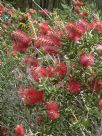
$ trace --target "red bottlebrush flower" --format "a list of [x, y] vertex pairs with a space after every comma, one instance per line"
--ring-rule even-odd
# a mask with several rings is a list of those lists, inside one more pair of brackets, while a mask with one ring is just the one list
[[101, 57], [102, 55], [102, 45], [100, 44], [99, 43], [96, 47], [97, 52]]
[[85, 6], [87, 4], [84, 2], [82, 2], [78, 0], [77, 0], [73, 2], [73, 5], [77, 7]]
[[61, 40], [56, 37], [52, 36], [52, 37], [49, 38], [51, 39], [54, 46], [56, 46], [60, 47], [62, 44], [62, 42], [60, 41]]
[[94, 63], [94, 56], [91, 54], [86, 54], [82, 56], [81, 56], [80, 60], [80, 64], [84, 67], [92, 66]]
[[49, 71], [45, 68], [44, 67], [40, 67], [39, 71], [41, 76], [50, 77], [51, 74], [50, 71]]
[[86, 31], [86, 25], [85, 23], [84, 25], [82, 21], [77, 22], [79, 23], [73, 22], [68, 22], [68, 23], [65, 28], [67, 29], [69, 38], [73, 40], [75, 42], [77, 42], [81, 39], [83, 35]]
[[99, 102], [99, 104], [98, 104], [100, 109], [102, 109], [102, 98]]
[[80, 9], [74, 9], [74, 13], [79, 14], [80, 14]]
[[95, 29], [96, 25], [96, 23], [92, 22], [93, 23], [88, 23], [87, 28], [88, 31]]
[[47, 33], [49, 30], [48, 22], [41, 22], [39, 25], [39, 29], [40, 33], [44, 34], [48, 34]]
[[24, 136], [24, 127], [21, 123], [19, 126], [18, 124], [15, 128], [15, 132], [16, 136]]
[[29, 13], [32, 15], [36, 13], [36, 10], [32, 9], [29, 9]]
[[98, 33], [102, 33], [102, 22], [96, 22], [96, 26], [95, 29]]
[[38, 21], [37, 20], [33, 20], [33, 24], [36, 25], [38, 24]]
[[21, 98], [25, 97], [25, 88], [22, 86], [21, 85], [18, 89], [19, 93], [19, 97], [23, 97]]
[[26, 17], [27, 19], [31, 19], [31, 15], [28, 11], [28, 13], [26, 13]]
[[34, 78], [35, 78], [35, 74], [38, 78], [39, 79], [45, 76], [46, 77], [50, 78], [51, 77], [52, 77], [57, 74], [61, 76], [64, 76], [67, 72], [67, 68], [65, 64], [61, 62], [62, 63], [57, 64], [57, 66], [55, 67], [50, 66], [46, 67], [46, 68], [42, 66], [38, 67], [34, 68], [36, 69], [31, 70], [31, 74], [33, 77]]
[[14, 50], [19, 52], [23, 52], [27, 49], [28, 45], [18, 42], [13, 42], [12, 45]]
[[3, 24], [2, 27], [4, 30], [7, 29], [8, 26], [5, 24]]
[[13, 24], [14, 22], [14, 20], [13, 19], [9, 19], [8, 22], [8, 24]]
[[0, 35], [3, 35], [4, 32], [2, 31], [1, 30]]
[[45, 35], [38, 35], [37, 38], [37, 40], [35, 40], [34, 45], [38, 47], [43, 46], [47, 46], [45, 45], [50, 46], [56, 46], [60, 47], [61, 45], [61, 44], [60, 40], [55, 37], [53, 37]]
[[3, 12], [4, 11], [0, 11], [0, 16], [2, 16]]
[[10, 8], [4, 7], [4, 12], [10, 15], [12, 15], [12, 9]]
[[19, 21], [23, 21], [23, 19], [24, 19], [22, 15], [20, 14], [18, 17]]
[[86, 29], [87, 31], [88, 29], [87, 30], [88, 24], [85, 19], [80, 19], [78, 23], [78, 24], [81, 28], [82, 26], [83, 28], [84, 33]]
[[49, 119], [54, 120], [58, 119], [59, 117], [59, 113], [54, 110], [49, 110], [51, 111], [47, 111], [47, 115]]
[[3, 11], [3, 7], [4, 8], [3, 4], [0, 3], [0, 11]]
[[59, 107], [60, 107], [59, 103], [55, 101], [48, 101], [50, 102], [46, 102], [45, 105], [45, 106], [48, 111], [53, 111], [51, 110], [58, 112], [59, 111]]
[[38, 35], [37, 38], [37, 40], [35, 40], [34, 45], [37, 47], [49, 45], [53, 45], [53, 42], [48, 36], [44, 35]]
[[102, 32], [102, 31], [100, 31], [102, 27], [101, 28], [102, 24], [101, 22], [99, 22], [98, 18], [94, 17], [96, 18], [93, 20], [94, 21], [88, 24], [89, 30], [95, 30], [100, 33]]
[[85, 54], [85, 52], [86, 51], [82, 50], [79, 52], [81, 56]]
[[39, 79], [43, 77], [47, 77], [50, 78], [57, 74], [61, 76], [64, 76], [67, 72], [67, 68], [65, 64], [61, 62], [62, 63], [57, 64], [57, 66], [56, 67], [50, 66], [46, 67], [46, 68], [42, 66], [38, 67], [37, 67], [34, 69], [30, 71], [30, 75], [35, 79], [36, 82], [36, 79], [39, 83]]
[[102, 42], [98, 42], [100, 43], [96, 46], [97, 53], [101, 56], [102, 56]]
[[38, 60], [36, 59], [31, 58], [33, 57], [27, 56], [26, 56], [24, 60], [24, 62], [30, 66], [37, 67], [38, 65]]
[[40, 79], [38, 74], [35, 69], [34, 70], [30, 70], [30, 72], [29, 72], [32, 77], [35, 81], [36, 82], [40, 82]]
[[64, 76], [67, 72], [67, 65], [66, 67], [65, 63], [61, 62], [58, 64], [57, 65], [54, 72], [56, 74], [57, 72], [60, 76]]
[[88, 11], [84, 11], [86, 10], [80, 12], [80, 16], [85, 17], [87, 17], [89, 15]]
[[44, 77], [52, 78], [51, 77], [53, 76], [54, 72], [54, 68], [50, 66], [46, 67], [46, 68], [42, 66], [38, 66], [38, 67], [33, 68], [35, 69], [31, 69], [30, 68], [29, 73], [36, 82], [40, 82], [40, 79]]
[[54, 46], [50, 46], [49, 44], [49, 46], [47, 45], [42, 47], [44, 48], [43, 49], [45, 53], [52, 55], [58, 55], [58, 51], [59, 51], [58, 47]]
[[91, 87], [95, 92], [96, 90], [96, 92], [101, 90], [102, 86], [102, 80], [100, 79], [93, 78], [92, 80]]
[[75, 9], [74, 12], [79, 15], [83, 17], [87, 17], [89, 15], [88, 11], [84, 10]]
[[48, 77], [52, 77], [53, 73], [52, 68], [50, 66], [45, 68], [45, 67], [42, 66], [35, 69], [37, 70], [34, 71], [38, 72], [38, 76], [41, 77], [43, 76]]
[[2, 65], [4, 63], [0, 61], [0, 65]]
[[48, 66], [46, 69], [49, 74], [48, 73], [49, 76], [47, 77], [53, 77], [54, 73], [55, 70], [53, 66]]
[[68, 84], [68, 91], [72, 94], [79, 94], [81, 90], [81, 84], [79, 82], [75, 81], [69, 81]]
[[74, 64], [73, 62], [71, 65], [72, 68], [75, 68], [76, 66], [75, 62]]
[[28, 36], [22, 31], [20, 30], [15, 30], [17, 31], [13, 31], [11, 35], [13, 39], [14, 38], [17, 42], [19, 42], [23, 43], [27, 45], [31, 43], [32, 38]]
[[102, 45], [102, 41], [100, 41], [99, 44]]
[[13, 39], [14, 37], [15, 41], [12, 45], [13, 45], [14, 50], [21, 52], [25, 51], [30, 45], [32, 40], [32, 38], [28, 36], [23, 32], [19, 30], [15, 31], [13, 31], [11, 35]]
[[48, 36], [53, 37], [54, 37], [60, 40], [66, 35], [63, 34], [65, 33], [61, 31], [56, 29], [52, 29], [54, 30], [49, 30], [47, 34]]
[[24, 104], [30, 105], [34, 105], [39, 103], [43, 101], [44, 93], [43, 91], [38, 91], [34, 89], [34, 88], [30, 86], [31, 87], [29, 87], [25, 89], [23, 89], [23, 92], [19, 92], [19, 94], [22, 98]]

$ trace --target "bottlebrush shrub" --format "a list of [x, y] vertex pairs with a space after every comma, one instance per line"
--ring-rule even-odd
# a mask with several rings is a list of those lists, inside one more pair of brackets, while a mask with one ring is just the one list
[[8, 8], [4, 5], [0, 3], [0, 11], [3, 11], [0, 15], [0, 59], [0, 104], [1, 112], [0, 128], [5, 128], [0, 130], [1, 134], [7, 133], [10, 136], [30, 136], [34, 135], [71, 136], [95, 136], [102, 135], [101, 132], [102, 120], [101, 122], [102, 98], [102, 47], [101, 49], [102, 43], [102, 22], [91, 7], [83, 1], [73, 1], [69, 8], [66, 4], [64, 10], [56, 10], [52, 13], [45, 9], [38, 11], [31, 9], [26, 13], [22, 13], [12, 8]]

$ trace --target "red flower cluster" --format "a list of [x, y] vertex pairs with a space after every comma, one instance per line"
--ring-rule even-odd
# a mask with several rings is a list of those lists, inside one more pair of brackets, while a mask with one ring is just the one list
[[67, 70], [68, 70], [66, 65], [64, 64], [66, 63], [60, 62], [62, 63], [57, 63], [56, 65], [56, 69], [55, 67], [54, 73], [60, 75], [60, 76], [64, 76], [67, 72]]
[[26, 13], [26, 16], [29, 20], [32, 16], [33, 15], [36, 13], [36, 10], [33, 9], [29, 9], [29, 12]]
[[48, 22], [41, 22], [39, 25], [39, 30], [41, 34], [47, 34], [47, 33], [49, 30]]
[[100, 43], [96, 46], [97, 53], [101, 56], [102, 56], [102, 42], [98, 42]]
[[29, 9], [29, 13], [32, 15], [36, 13], [36, 10], [32, 9]]
[[24, 136], [24, 127], [21, 123], [20, 125], [17, 125], [14, 130], [15, 130], [15, 132], [16, 136]]
[[51, 70], [54, 70], [49, 68], [51, 67], [47, 68], [43, 67], [45, 66], [39, 66], [37, 67], [36, 67], [32, 69], [30, 69], [29, 73], [33, 78], [36, 82], [40, 82], [40, 79], [43, 77], [52, 77], [53, 74]]
[[32, 38], [28, 36], [23, 32], [20, 30], [15, 30], [17, 31], [13, 31], [11, 35], [12, 37], [13, 39], [14, 37], [15, 42], [13, 42], [13, 45], [12, 43], [14, 50], [21, 52], [25, 51], [30, 45], [32, 40]]
[[34, 43], [34, 45], [38, 48], [42, 48], [44, 52], [49, 54], [54, 55], [58, 54], [59, 48], [60, 48], [62, 44], [61, 40], [63, 36], [63, 34], [57, 30], [55, 30], [49, 27], [47, 22], [41, 22], [39, 26], [39, 29], [40, 33], [37, 37], [37, 38]]
[[37, 67], [38, 65], [38, 60], [36, 59], [31, 58], [33, 57], [27, 56], [24, 58], [25, 65], [26, 64], [30, 66]]
[[86, 3], [84, 2], [82, 2], [78, 0], [77, 0], [73, 2], [73, 5], [77, 7], [86, 6]]
[[55, 46], [60, 47], [61, 45], [60, 39], [59, 39], [56, 37], [52, 35], [45, 35], [39, 34], [41, 35], [38, 35], [37, 39], [34, 44], [34, 45], [38, 47], [43, 46], [43, 47], [47, 45], [50, 46]]
[[92, 66], [94, 63], [94, 56], [91, 54], [86, 54], [82, 56], [81, 56], [80, 60], [80, 64], [84, 67]]
[[69, 81], [67, 85], [68, 89], [68, 93], [69, 92], [72, 94], [79, 94], [81, 90], [81, 84], [77, 81], [71, 80], [73, 81]]
[[95, 29], [98, 33], [102, 33], [102, 22], [96, 22], [96, 26]]
[[87, 17], [89, 14], [87, 10], [84, 10], [76, 9], [73, 11], [82, 17]]
[[68, 22], [66, 26], [65, 27], [68, 33], [68, 37], [74, 41], [74, 42], [78, 42], [82, 37], [86, 31], [87, 29], [86, 22], [82, 20], [78, 22]]
[[4, 7], [0, 2], [0, 16], [2, 16], [3, 11]]
[[55, 46], [45, 45], [47, 46], [43, 46], [43, 51], [48, 54], [56, 56], [57, 55], [59, 55], [59, 48]]
[[47, 110], [47, 114], [49, 119], [54, 120], [58, 118], [59, 118], [59, 108], [60, 106], [58, 102], [54, 101], [49, 101], [51, 102], [46, 102], [45, 106]]
[[54, 76], [56, 76], [56, 74], [57, 74], [62, 77], [65, 76], [66, 72], [67, 74], [67, 65], [66, 67], [65, 63], [61, 62], [57, 64], [57, 62], [55, 67], [51, 66], [46, 67], [46, 68], [43, 66], [39, 66], [29, 70], [31, 71], [29, 72], [32, 77], [33, 77], [36, 82], [39, 82], [42, 77], [46, 77], [50, 78]]
[[42, 91], [38, 91], [31, 86], [27, 88], [20, 87], [19, 90], [19, 95], [22, 99], [24, 104], [29, 105], [33, 105], [37, 104], [41, 102], [43, 102], [44, 98], [44, 92]]
[[102, 98], [99, 102], [99, 104], [98, 104], [100, 109], [102, 109]]
[[102, 79], [93, 78], [91, 82], [91, 89], [92, 87], [93, 91], [97, 91], [96, 92], [101, 90], [102, 88]]
[[[96, 16], [93, 22], [89, 23], [87, 23], [87, 30], [93, 30], [93, 29], [97, 31], [98, 33], [102, 33], [102, 22], [99, 21], [99, 17], [97, 16]], [[87, 17], [89, 13], [87, 12], [89, 11], [83, 10], [82, 10], [78, 7], [84, 6], [87, 4], [83, 2], [82, 2], [78, 0], [74, 2], [73, 3], [73, 4], [75, 7], [74, 13], [76, 13], [80, 15], [82, 17]], [[73, 35], [71, 35], [72, 39], [77, 42], [78, 40], [75, 40], [73, 37]], [[81, 34], [80, 33], [78, 37], [79, 37], [79, 41], [81, 37]], [[77, 25], [76, 27], [78, 28]], [[74, 32], [76, 33], [75, 30]], [[77, 7], [77, 8], [76, 9], [76, 7]], [[72, 25], [72, 24], [71, 23], [71, 25]], [[77, 33], [77, 35], [78, 35], [78, 34]], [[75, 36], [74, 35], [74, 37], [75, 37]]]

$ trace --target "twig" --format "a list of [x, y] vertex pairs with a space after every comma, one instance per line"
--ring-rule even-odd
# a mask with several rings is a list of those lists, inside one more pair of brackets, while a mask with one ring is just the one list
[[32, 0], [32, 2], [40, 8], [47, 16], [51, 19], [50, 15], [48, 14], [47, 13], [44, 9], [41, 8], [41, 6], [38, 6], [40, 5], [36, 3], [35, 0]]

